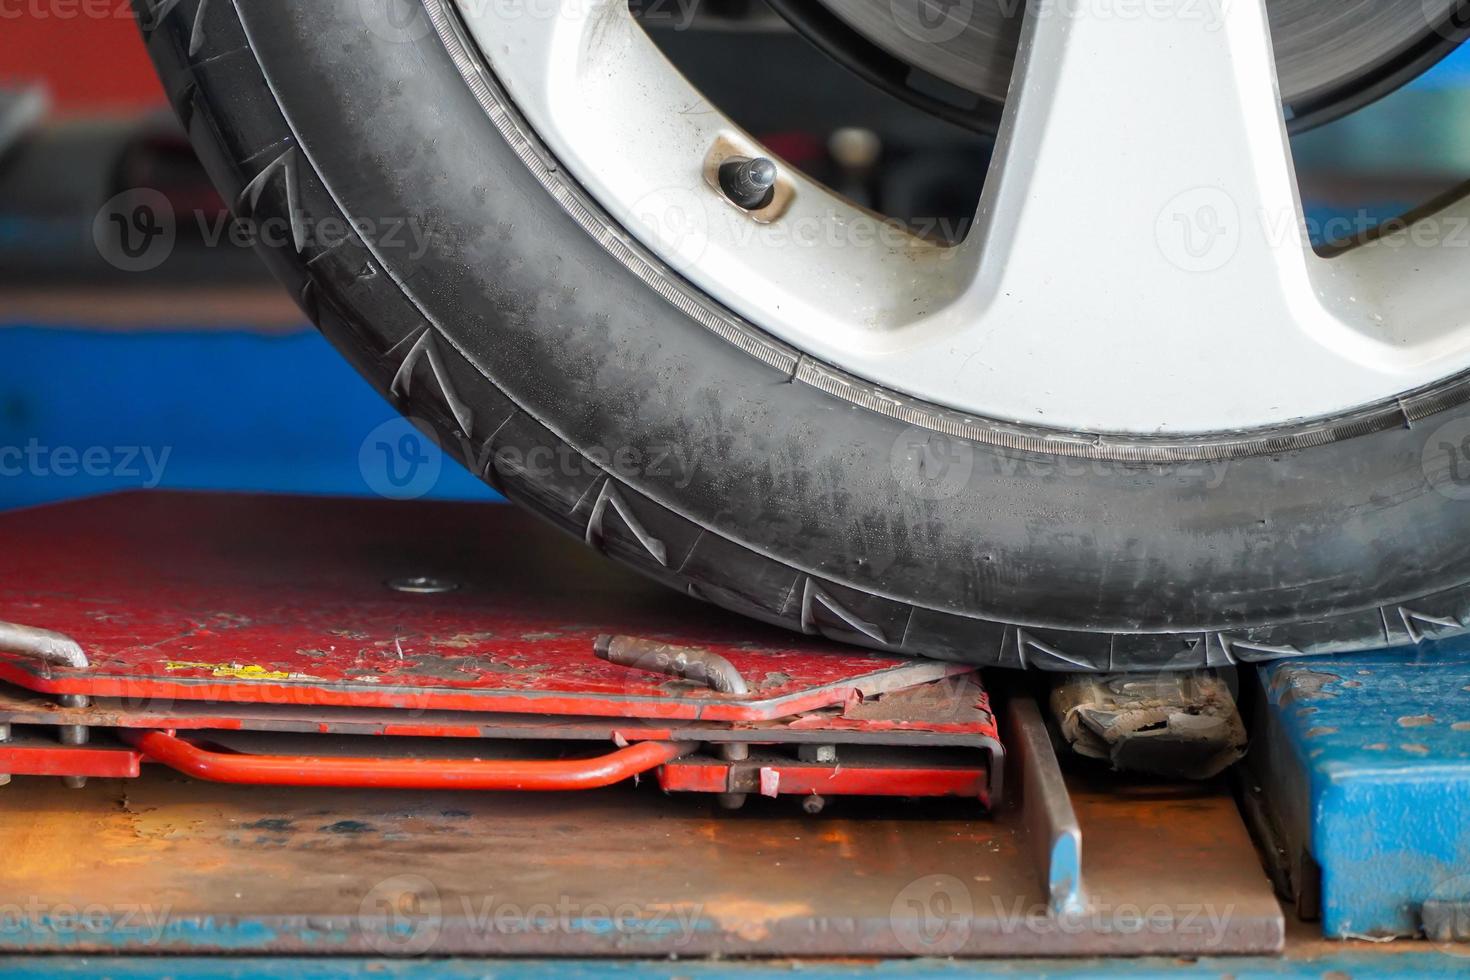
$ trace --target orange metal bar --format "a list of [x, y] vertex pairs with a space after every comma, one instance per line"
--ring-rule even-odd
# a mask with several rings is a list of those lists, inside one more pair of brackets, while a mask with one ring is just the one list
[[124, 730], [118, 733], [149, 759], [203, 780], [236, 784], [360, 788], [439, 789], [527, 791], [570, 791], [602, 788], [656, 768], [697, 748], [697, 743], [641, 742], [603, 756], [578, 760], [440, 760], [298, 756], [262, 756], [212, 752], [163, 731]]

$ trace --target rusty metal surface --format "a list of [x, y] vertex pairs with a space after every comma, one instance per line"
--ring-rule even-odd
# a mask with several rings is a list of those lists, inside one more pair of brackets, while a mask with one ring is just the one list
[[[0, 679], [39, 692], [122, 698], [133, 702], [232, 701], [749, 721], [782, 717], [828, 705], [961, 673], [965, 667], [887, 657], [756, 624], [654, 586], [584, 552], [514, 508], [477, 505], [140, 492], [0, 515], [0, 548], [6, 556], [0, 607], [26, 625], [65, 632], [88, 652], [90, 669], [70, 669], [0, 650]], [[599, 661], [593, 643], [603, 633], [634, 636], [723, 657], [750, 685], [744, 696]], [[387, 582], [427, 576], [458, 586], [445, 594], [417, 594], [390, 589]]]
[[135, 782], [94, 781], [72, 792], [52, 780], [15, 779], [0, 810], [0, 890], [12, 897], [0, 949], [20, 950], [599, 955], [802, 954], [898, 956], [1273, 952], [1281, 943], [1282, 918], [1228, 794], [1217, 788], [1073, 784], [1074, 802], [1089, 845], [1086, 870], [1092, 909], [1071, 919], [1052, 919], [1019, 822], [1010, 810], [988, 820], [974, 803], [844, 805], [815, 820], [795, 812], [790, 802], [753, 800], [745, 812], [725, 815], [697, 797], [664, 797], [647, 782], [594, 795], [429, 793], [267, 789], [188, 782], [171, 774], [148, 772]]
[[593, 643], [596, 656], [612, 664], [697, 682], [719, 692], [747, 696], [750, 690], [739, 670], [724, 657], [710, 650], [652, 641], [637, 637], [602, 635]]

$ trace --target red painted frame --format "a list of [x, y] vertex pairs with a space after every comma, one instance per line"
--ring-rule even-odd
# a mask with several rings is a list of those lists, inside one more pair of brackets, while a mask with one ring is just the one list
[[[657, 768], [665, 789], [725, 792], [735, 762], [685, 758], [699, 743], [811, 744], [973, 749], [975, 765], [767, 765], [782, 792], [999, 798], [1001, 749], [987, 697], [971, 667], [899, 658], [775, 630], [649, 585], [546, 531], [517, 510], [494, 506], [160, 493], [121, 495], [0, 516], [0, 608], [4, 617], [71, 636], [89, 657], [87, 667], [62, 667], [21, 650], [0, 651], [0, 679], [23, 690], [0, 690], [0, 723], [111, 730], [130, 747], [48, 746], [38, 755], [0, 744], [0, 772], [64, 775], [136, 775], [138, 761], [154, 761], [204, 779], [255, 784], [535, 790], [591, 789]], [[299, 751], [277, 756], [213, 751], [175, 733], [184, 730], [298, 733], [328, 738], [357, 734], [472, 739], [615, 741], [619, 749], [596, 759], [560, 760], [355, 757]], [[605, 632], [644, 638], [726, 659], [746, 679], [748, 695], [722, 693], [700, 683], [608, 663], [594, 656], [594, 640]], [[426, 574], [456, 587], [440, 595], [394, 590], [395, 580]], [[515, 563], [486, 561], [490, 549], [517, 554]], [[463, 528], [476, 527], [475, 547], [465, 547]], [[86, 703], [57, 705], [60, 694]]]

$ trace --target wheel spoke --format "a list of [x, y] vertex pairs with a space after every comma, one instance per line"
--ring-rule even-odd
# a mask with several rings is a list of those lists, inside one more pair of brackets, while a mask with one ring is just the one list
[[762, 214], [734, 206], [711, 177], [711, 160], [769, 155], [683, 79], [629, 12], [626, 0], [571, 0], [518, 6], [455, 0], [483, 56], [558, 164], [612, 219], [603, 240], [619, 240], [619, 225], [701, 292], [812, 358], [868, 382], [967, 414], [1083, 432], [1186, 434], [1255, 428], [1338, 414], [1426, 385], [1470, 367], [1470, 278], [1459, 271], [1469, 252], [1449, 247], [1466, 204], [1441, 215], [1438, 239], [1407, 231], [1330, 259], [1313, 252], [1306, 232], [1278, 90], [1265, 0], [1169, 0], [1135, 5], [1109, 0], [1031, 0], [999, 140], [972, 234], [960, 247], [944, 248], [902, 232], [781, 164], [782, 205]]
[[1170, 279], [1196, 290], [1224, 290], [1273, 276], [1271, 266], [1298, 271], [1307, 248], [1291, 158], [1276, 88], [1269, 35], [1262, 0], [1151, 6], [1153, 17], [1122, 17], [1112, 0], [1038, 1], [1029, 14], [996, 157], [981, 205], [975, 244], [982, 252], [981, 280], [995, 290], [1038, 284], [1065, 268], [1069, 290], [1095, 289], [1100, 296], [1115, 292], [1119, 282]]
[[561, 163], [618, 222], [672, 266], [736, 312], [761, 325], [786, 316], [809, 324], [813, 335], [833, 340], [828, 356], [913, 321], [961, 292], [966, 276], [952, 249], [936, 246], [880, 220], [785, 165], [780, 169], [789, 200], [777, 220], [758, 219], [728, 202], [707, 177], [712, 154], [767, 155], [768, 151], [709, 103], [664, 56], [629, 11], [627, 0], [565, 0], [551, 17], [552, 1], [526, 5], [519, 15], [507, 15], [508, 6], [477, 0], [456, 0], [463, 17], [501, 81]]
[[1367, 242], [1331, 260], [1335, 276], [1372, 309], [1366, 332], [1384, 345], [1383, 359], [1409, 369], [1455, 361], [1470, 344], [1470, 189], [1460, 188], [1461, 196], [1410, 220], [1389, 221]]

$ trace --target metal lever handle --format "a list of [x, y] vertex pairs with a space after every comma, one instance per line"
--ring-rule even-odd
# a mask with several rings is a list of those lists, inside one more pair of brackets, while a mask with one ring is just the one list
[[594, 640], [594, 651], [597, 657], [613, 664], [701, 683], [718, 692], [742, 696], [750, 694], [748, 684], [735, 666], [724, 657], [707, 650], [666, 644], [636, 637], [603, 635]]
[[509, 791], [571, 791], [603, 788], [652, 769], [695, 750], [697, 743], [641, 742], [595, 758], [579, 760], [433, 760], [296, 756], [262, 756], [208, 751], [165, 731], [121, 730], [118, 734], [150, 760], [203, 780], [233, 784], [359, 788]]
[[0, 651], [11, 652], [34, 657], [44, 662], [79, 669], [89, 668], [89, 662], [80, 645], [71, 638], [58, 632], [7, 622], [0, 622]]

